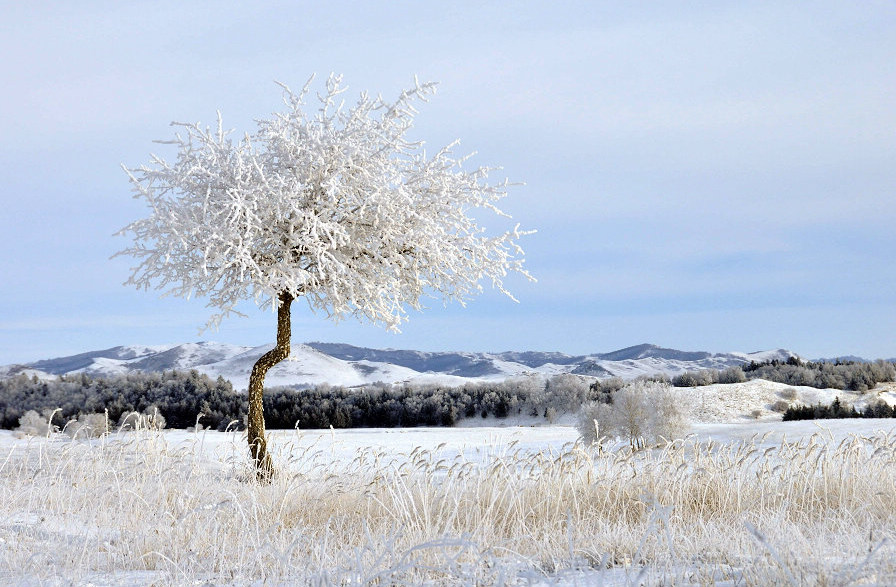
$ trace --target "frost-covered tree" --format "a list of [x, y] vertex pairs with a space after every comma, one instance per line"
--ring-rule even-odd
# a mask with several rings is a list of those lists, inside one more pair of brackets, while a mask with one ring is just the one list
[[690, 426], [688, 415], [682, 407], [683, 399], [669, 384], [661, 381], [636, 380], [612, 393], [612, 403], [594, 402], [584, 405], [579, 413], [577, 427], [584, 440], [589, 443], [599, 441], [601, 437], [620, 437], [627, 438], [633, 447], [642, 447], [647, 443], [654, 443], [663, 439], [670, 440], [681, 437], [686, 434]]
[[249, 383], [248, 441], [260, 478], [272, 471], [266, 445], [262, 407], [263, 380], [268, 370], [290, 354], [290, 303], [301, 297], [311, 309], [337, 321], [349, 314], [396, 331], [410, 308], [420, 309], [423, 295], [462, 302], [481, 291], [483, 279], [509, 296], [502, 282], [510, 270], [524, 274], [519, 227], [490, 237], [470, 212], [483, 208], [503, 216], [496, 203], [507, 194], [508, 182], [488, 183], [489, 167], [468, 171], [452, 151], [456, 142], [431, 154], [407, 136], [416, 112], [415, 105], [435, 92], [435, 84], [417, 82], [392, 102], [363, 93], [351, 106], [344, 103], [341, 77], [331, 75], [317, 98], [319, 105], [310, 115], [305, 109], [312, 80], [298, 94], [283, 85], [285, 110], [257, 122], [257, 129], [235, 140], [223, 127], [219, 113], [217, 128], [175, 123], [182, 130], [169, 142], [177, 147], [177, 158], [171, 162], [154, 155], [149, 165], [127, 170], [136, 196], [150, 206], [150, 214], [120, 231], [133, 234], [135, 245], [120, 252], [140, 260], [127, 283], [143, 289], [156, 288], [169, 295], [207, 297], [209, 306], [217, 310], [208, 323], [214, 327], [246, 298], [277, 311], [276, 346], [255, 363]]

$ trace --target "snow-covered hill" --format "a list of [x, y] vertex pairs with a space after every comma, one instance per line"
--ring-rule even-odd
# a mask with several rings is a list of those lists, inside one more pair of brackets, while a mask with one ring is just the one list
[[[345, 386], [356, 386], [380, 381], [390, 383], [402, 382], [458, 384], [471, 380], [496, 379], [533, 374], [547, 376], [562, 373], [572, 373], [603, 378], [617, 376], [627, 379], [660, 373], [674, 376], [686, 371], [713, 368], [717, 369], [774, 359], [785, 360], [795, 354], [783, 349], [753, 353], [726, 353], [686, 352], [645, 344], [607, 353], [576, 356], [555, 352], [514, 352], [492, 353], [460, 352], [426, 352], [409, 350], [373, 349], [333, 343], [310, 343], [293, 346], [291, 358], [270, 370], [265, 384], [301, 386], [323, 383]], [[0, 378], [23, 372], [40, 376], [55, 376], [72, 373], [109, 375], [140, 371], [184, 370], [193, 369], [214, 377], [221, 376], [231, 381], [236, 389], [246, 389], [252, 365], [271, 346], [249, 347], [211, 342], [200, 342], [162, 346], [124, 346], [24, 364], [0, 367]]]

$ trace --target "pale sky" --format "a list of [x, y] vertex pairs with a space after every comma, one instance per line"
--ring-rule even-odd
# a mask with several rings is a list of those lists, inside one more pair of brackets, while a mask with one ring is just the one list
[[214, 123], [220, 109], [226, 126], [244, 132], [282, 106], [277, 80], [297, 88], [312, 74], [342, 73], [350, 94], [366, 91], [392, 98], [417, 77], [440, 82], [439, 93], [418, 115], [414, 135], [435, 149], [459, 138], [473, 165], [500, 165], [510, 180], [523, 183], [503, 203], [516, 222], [539, 231], [523, 240], [529, 269], [539, 282], [508, 281], [519, 305], [490, 290], [465, 308], [433, 301], [423, 313], [412, 312], [400, 335], [351, 320], [335, 325], [296, 302], [293, 307], [293, 340], [426, 350], [551, 350], [577, 354], [604, 352], [644, 342], [686, 350], [747, 351], [787, 348], [809, 358], [853, 354], [872, 358], [896, 356], [896, 3], [890, 2], [307, 2], [177, 2], [1, 2], [0, 193], [0, 364], [28, 361], [127, 344], [158, 344], [212, 340], [249, 346], [274, 342], [274, 314], [246, 303], [247, 318], [228, 318], [217, 331], [198, 332], [212, 313], [202, 301], [167, 298], [123, 286], [131, 260], [108, 258], [129, 243], [113, 233], [148, 211], [132, 196], [122, 165], [147, 164], [151, 153], [174, 156], [155, 140], [171, 138], [170, 121]]

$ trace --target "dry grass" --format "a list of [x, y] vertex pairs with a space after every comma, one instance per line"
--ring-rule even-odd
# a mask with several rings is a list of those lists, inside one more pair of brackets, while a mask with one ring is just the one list
[[761, 440], [723, 445], [680, 440], [661, 449], [636, 452], [625, 446], [602, 451], [575, 444], [556, 454], [532, 454], [511, 448], [480, 463], [418, 449], [399, 456], [366, 451], [350, 462], [339, 462], [313, 449], [284, 446], [280, 461], [285, 470], [269, 487], [250, 484], [240, 441], [210, 458], [200, 445], [172, 451], [161, 432], [144, 431], [92, 441], [22, 440], [0, 460], [0, 582], [139, 584], [145, 583], [282, 584], [494, 584], [521, 582], [596, 584], [896, 584], [896, 436], [853, 437], [837, 444], [820, 432], [805, 441], [767, 446]]

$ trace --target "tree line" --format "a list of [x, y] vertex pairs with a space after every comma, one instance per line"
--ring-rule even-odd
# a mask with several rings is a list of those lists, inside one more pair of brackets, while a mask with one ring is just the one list
[[[491, 382], [472, 382], [461, 386], [393, 384], [379, 383], [353, 388], [321, 384], [305, 389], [282, 387], [266, 388], [263, 401], [266, 425], [271, 429], [318, 428], [452, 426], [462, 419], [518, 416], [539, 417], [551, 423], [560, 414], [575, 414], [585, 405], [595, 402], [610, 405], [614, 394], [626, 385], [619, 377], [600, 381], [571, 374], [561, 374], [550, 377], [526, 376]], [[22, 417], [35, 431], [43, 425], [60, 428], [95, 414], [102, 414], [111, 427], [126, 425], [133, 414], [154, 415], [169, 428], [186, 428], [198, 424], [209, 429], [245, 428], [248, 409], [247, 396], [221, 377], [214, 379], [194, 371], [142, 372], [116, 376], [65, 375], [50, 381], [22, 375], [0, 381], [0, 428], [13, 429], [22, 426]], [[752, 363], [741, 367], [685, 373], [670, 380], [677, 387], [737, 382], [758, 378], [789, 384], [863, 391], [881, 382], [896, 380], [894, 364], [881, 361], [873, 363], [812, 363], [793, 358], [785, 362]], [[830, 406], [790, 406], [783, 419], [846, 417], [896, 417], [888, 406], [873, 406], [860, 413]], [[669, 378], [660, 375], [642, 380], [669, 383]]]
[[208, 428], [223, 429], [234, 419], [241, 419], [241, 414], [245, 413], [245, 394], [236, 393], [229, 382], [220, 377], [212, 379], [195, 371], [184, 372], [168, 371], [151, 373], [143, 372], [117, 376], [100, 377], [83, 374], [64, 375], [54, 380], [46, 380], [20, 375], [0, 382], [0, 428], [14, 429], [26, 412], [32, 411], [53, 416], [48, 423], [60, 428], [84, 415], [97, 414], [108, 414], [109, 421], [115, 424], [135, 412], [148, 414], [157, 409], [170, 428], [185, 428], [195, 424], [197, 415], [201, 413], [203, 425]]
[[672, 378], [672, 385], [679, 387], [691, 387], [708, 385], [716, 383], [734, 383], [757, 379], [761, 379], [796, 386], [806, 386], [821, 389], [836, 389], [863, 392], [873, 388], [879, 383], [896, 381], [896, 364], [881, 360], [869, 363], [852, 361], [834, 362], [806, 362], [794, 356], [785, 361], [775, 360], [760, 363], [752, 362], [741, 367], [737, 366], [722, 370], [710, 369], [699, 371], [690, 371]]
[[869, 418], [896, 418], [896, 406], [891, 406], [882, 401], [876, 402], [868, 405], [861, 411], [852, 406], [842, 404], [838, 396], [830, 405], [817, 404], [812, 406], [800, 405], [791, 406], [783, 413], [783, 421], [790, 421], [824, 419]]
[[[323, 384], [306, 389], [278, 387], [265, 389], [264, 408], [266, 424], [271, 429], [315, 428], [451, 426], [462, 419], [521, 415], [539, 417], [551, 421], [560, 414], [577, 412], [584, 403], [605, 399], [624, 384], [619, 378], [599, 381], [571, 374], [561, 374], [547, 378], [524, 376], [501, 381], [469, 383], [459, 387], [379, 383], [358, 388], [348, 388]], [[220, 377], [213, 379], [194, 370], [189, 372], [171, 371], [101, 377], [82, 374], [62, 376], [52, 381], [20, 375], [0, 382], [0, 428], [15, 429], [29, 410], [43, 416], [48, 425], [62, 428], [72, 421], [91, 414], [106, 414], [109, 423], [121, 423], [132, 413], [151, 414], [157, 412], [169, 428], [186, 428], [198, 424], [210, 429], [244, 428], [248, 409], [246, 393], [234, 390], [229, 382]], [[27, 421], [34, 423], [33, 414]]]

